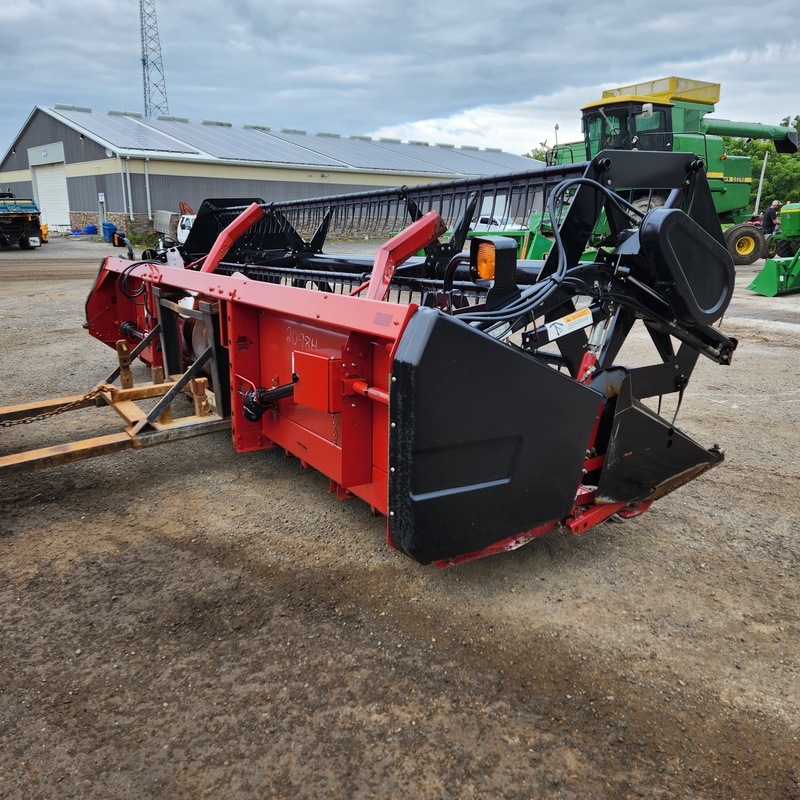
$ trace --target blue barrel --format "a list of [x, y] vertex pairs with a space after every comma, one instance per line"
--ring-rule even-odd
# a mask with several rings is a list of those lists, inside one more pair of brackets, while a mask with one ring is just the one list
[[83, 227], [83, 234], [90, 235], [96, 235], [97, 231], [97, 227], [94, 225], [87, 225]]
[[112, 223], [106, 222], [102, 222], [102, 233], [104, 240], [108, 243], [113, 243], [113, 234], [117, 231], [117, 227]]

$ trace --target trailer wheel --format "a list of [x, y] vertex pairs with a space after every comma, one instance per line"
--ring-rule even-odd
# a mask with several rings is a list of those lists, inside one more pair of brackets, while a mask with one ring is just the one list
[[18, 240], [18, 244], [20, 249], [24, 250], [31, 249], [31, 244], [27, 236], [23, 235]]
[[766, 251], [766, 246], [763, 233], [754, 225], [741, 224], [733, 227], [728, 230], [725, 237], [727, 248], [731, 255], [735, 264], [740, 265], [750, 265]]

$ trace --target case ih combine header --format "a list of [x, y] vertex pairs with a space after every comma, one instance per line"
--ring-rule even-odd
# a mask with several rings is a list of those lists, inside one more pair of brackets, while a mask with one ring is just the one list
[[[683, 154], [606, 151], [587, 164], [558, 166], [509, 175], [274, 204], [245, 201], [205, 201], [185, 245], [146, 262], [106, 258], [85, 306], [89, 333], [118, 350], [121, 366], [85, 396], [1, 410], [6, 421], [88, 405], [112, 405], [128, 425], [117, 435], [3, 457], [0, 471], [15, 472], [230, 426], [237, 452], [278, 447], [328, 476], [340, 498], [356, 496], [387, 517], [388, 543], [422, 563], [450, 564], [516, 547], [558, 526], [579, 534], [616, 514], [628, 518], [724, 459], [720, 449], [699, 446], [653, 409], [664, 395], [674, 394], [677, 408], [699, 355], [729, 365], [736, 343], [716, 329], [733, 291], [733, 272], [701, 161]], [[543, 262], [518, 261], [513, 239], [476, 236], [464, 252], [470, 221], [493, 198], [518, 219], [538, 208], [551, 216], [554, 245]], [[326, 236], [381, 234], [387, 239], [372, 257], [325, 254]], [[616, 360], [636, 322], [643, 325], [652, 343], [652, 363], [626, 368]], [[602, 214], [610, 232], [592, 263], [579, 261]], [[153, 383], [132, 387], [129, 364], [136, 356], [153, 368]], [[181, 391], [194, 396], [194, 414], [173, 417], [170, 404]], [[645, 214], [630, 203], [654, 192], [667, 197], [666, 204]]]

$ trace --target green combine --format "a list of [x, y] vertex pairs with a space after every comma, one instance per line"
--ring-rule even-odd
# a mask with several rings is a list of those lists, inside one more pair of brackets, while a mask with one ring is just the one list
[[[795, 153], [798, 149], [798, 135], [794, 128], [733, 121], [708, 117], [719, 100], [721, 85], [672, 76], [667, 78], [606, 90], [601, 99], [590, 103], [582, 109], [583, 141], [559, 145], [548, 154], [548, 163], [565, 164], [591, 160], [603, 149], [613, 149], [685, 152], [698, 155], [705, 164], [714, 204], [723, 226], [727, 226], [725, 236], [727, 246], [736, 264], [751, 264], [766, 251], [764, 237], [758, 227], [748, 224], [752, 217], [749, 201], [752, 182], [752, 164], [749, 157], [727, 155], [722, 136], [773, 140], [778, 153]], [[663, 203], [664, 198], [656, 194], [649, 199], [651, 206]]]

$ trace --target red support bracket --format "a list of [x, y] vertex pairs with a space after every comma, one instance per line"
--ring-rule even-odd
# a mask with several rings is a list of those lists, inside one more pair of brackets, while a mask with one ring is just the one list
[[577, 509], [565, 521], [565, 525], [571, 534], [580, 534], [604, 521], [625, 508], [626, 503], [612, 503], [608, 504], [593, 505], [586, 508]]
[[430, 211], [383, 245], [377, 252], [368, 288], [367, 299], [384, 301], [388, 292], [396, 267], [438, 239], [448, 229], [438, 212]]
[[257, 203], [253, 203], [220, 233], [199, 271], [205, 273], [214, 272], [222, 259], [236, 240], [257, 221], [266, 214]]

